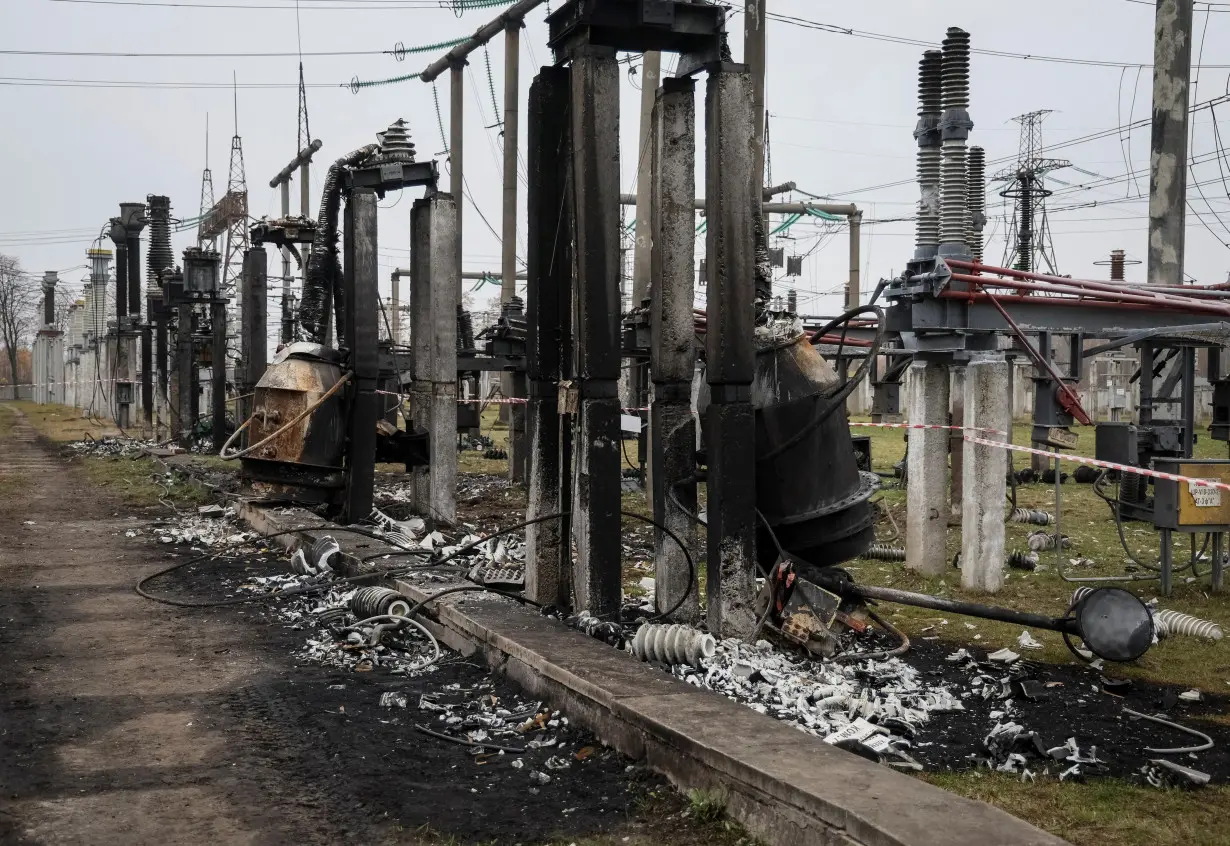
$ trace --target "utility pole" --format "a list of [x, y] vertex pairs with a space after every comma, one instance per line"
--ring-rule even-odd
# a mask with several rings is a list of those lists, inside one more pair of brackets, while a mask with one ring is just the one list
[[450, 137], [449, 141], [450, 189], [456, 205], [456, 236], [458, 261], [464, 264], [463, 241], [464, 139], [464, 99], [463, 95], [464, 75], [466, 63], [464, 59], [450, 61]]
[[[750, 72], [754, 142], [752, 160], [752, 175], [758, 201], [765, 181], [765, 130], [766, 122], [765, 99], [766, 61], [766, 0], [745, 0], [744, 63]], [[768, 244], [765, 214], [757, 204], [755, 214], [754, 227], [757, 298], [768, 298], [771, 294], [771, 268], [761, 264], [761, 256], [767, 256]]]
[[[517, 258], [517, 204], [519, 124], [518, 104], [519, 96], [519, 63], [520, 31], [524, 23], [519, 19], [507, 21], [505, 28], [505, 76], [504, 83], [502, 269], [501, 304], [508, 305], [516, 296]], [[520, 483], [528, 480], [528, 450], [525, 407], [519, 405], [509, 406], [509, 476], [511, 481]], [[508, 372], [503, 375], [502, 387], [506, 397], [522, 399], [527, 395], [526, 375]]]
[[1147, 281], [1152, 284], [1176, 286], [1183, 284], [1188, 143], [1188, 105], [1191, 70], [1191, 44], [1193, 28], [1193, 0], [1158, 0], [1155, 21], [1155, 56], [1154, 61]]
[[[652, 272], [653, 224], [655, 217], [653, 174], [652, 161], [655, 154], [654, 110], [661, 76], [661, 53], [656, 51], [644, 53], [641, 69], [641, 88], [640, 117], [637, 159], [637, 195], [631, 305], [635, 310], [651, 295], [649, 291]], [[631, 406], [645, 409], [649, 404], [647, 371], [638, 363], [628, 371], [628, 386]], [[648, 426], [642, 425], [642, 434], [638, 441], [639, 462], [647, 474], [649, 462], [645, 460], [649, 451], [647, 441]], [[653, 486], [648, 478], [642, 480], [644, 490], [652, 508]]]

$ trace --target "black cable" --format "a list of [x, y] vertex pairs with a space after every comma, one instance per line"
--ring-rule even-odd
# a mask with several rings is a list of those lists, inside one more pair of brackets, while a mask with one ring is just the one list
[[[142, 597], [159, 603], [180, 607], [196, 608], [215, 607], [244, 604], [294, 595], [301, 595], [325, 590], [337, 584], [349, 583], [383, 575], [392, 571], [377, 571], [335, 580], [325, 583], [252, 596], [200, 602], [167, 598], [148, 593], [144, 587], [149, 581], [200, 561], [212, 558], [226, 558], [227, 556], [211, 552], [175, 564], [140, 579], [134, 586], [135, 592]], [[387, 542], [387, 538], [359, 527], [347, 526], [318, 525], [298, 528], [260, 535], [260, 539], [267, 540], [300, 532], [321, 530], [344, 531]]]
[[[665, 612], [661, 612], [647, 621], [651, 623], [668, 618], [680, 608], [694, 589], [699, 591], [698, 577], [695, 562], [683, 541], [671, 530], [651, 518], [628, 511], [620, 511], [621, 515], [642, 521], [660, 530], [672, 540], [679, 548], [684, 556], [689, 568], [688, 587], [676, 603]], [[655, 592], [655, 608], [657, 601], [656, 590]]]

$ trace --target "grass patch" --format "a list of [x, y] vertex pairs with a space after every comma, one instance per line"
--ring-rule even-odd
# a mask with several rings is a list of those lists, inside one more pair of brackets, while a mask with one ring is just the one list
[[51, 404], [40, 405], [27, 401], [7, 403], [24, 413], [33, 427], [46, 439], [58, 443], [82, 440], [87, 436], [97, 439], [104, 437], [121, 436], [122, 432], [110, 422], [84, 418], [81, 409]]
[[212, 495], [207, 491], [193, 486], [173, 475], [171, 482], [166, 480], [165, 470], [161, 464], [149, 458], [103, 457], [87, 456], [79, 460], [91, 485], [116, 497], [125, 507], [146, 508], [165, 504], [163, 499], [177, 507], [194, 507], [212, 502]]
[[1018, 778], [982, 771], [962, 773], [939, 773], [922, 775], [924, 779], [947, 790], [988, 803], [1031, 822], [1079, 846], [1226, 846], [1230, 833], [1226, 828], [1226, 810], [1230, 805], [1230, 788], [1225, 786], [1209, 787], [1194, 793], [1137, 786], [1120, 780], [1098, 779], [1085, 784], [1051, 781], [1023, 784]]

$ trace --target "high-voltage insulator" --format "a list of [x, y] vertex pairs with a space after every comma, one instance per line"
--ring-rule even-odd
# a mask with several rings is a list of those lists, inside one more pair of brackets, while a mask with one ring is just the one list
[[174, 265], [174, 256], [171, 245], [170, 220], [170, 200], [167, 196], [149, 195], [147, 199], [149, 223], [149, 244], [147, 252], [147, 288], [159, 288], [161, 284], [161, 273]]
[[969, 95], [970, 38], [968, 33], [956, 27], [948, 28], [943, 44], [942, 79], [943, 114], [940, 121], [942, 152], [940, 192], [940, 229], [941, 255], [968, 255], [966, 242], [968, 227], [966, 168], [966, 141], [973, 124], [968, 113]]
[[976, 262], [981, 262], [983, 258], [983, 242], [982, 233], [986, 223], [985, 162], [985, 150], [978, 146], [971, 146], [968, 151], [966, 188], [967, 188], [968, 229], [967, 240], [970, 249], [971, 259]]
[[409, 602], [398, 592], [389, 588], [374, 586], [358, 589], [351, 598], [349, 604], [352, 612], [362, 619], [385, 615], [400, 616], [406, 616], [410, 610]]
[[374, 163], [379, 163], [395, 161], [403, 161], [411, 163], [415, 162], [415, 145], [411, 142], [410, 134], [404, 119], [397, 119], [384, 131], [377, 134], [379, 145], [379, 152]]
[[1013, 551], [1008, 556], [1006, 562], [1010, 568], [1029, 571], [1033, 571], [1037, 568], [1039, 561], [1038, 555], [1033, 552]]
[[[1030, 549], [1036, 552], [1041, 551], [1049, 551], [1055, 549], [1056, 545], [1056, 535], [1043, 531], [1035, 531], [1029, 535], [1027, 541]], [[1066, 535], [1062, 535], [1062, 548], [1067, 549], [1071, 547], [1071, 539]], [[1038, 512], [1044, 514], [1046, 512]]]
[[457, 348], [459, 352], [469, 352], [476, 350], [472, 315], [459, 303], [457, 309]]
[[673, 665], [686, 663], [699, 668], [703, 660], [712, 657], [716, 651], [716, 639], [711, 635], [683, 625], [645, 624], [638, 630], [631, 644], [632, 653], [643, 660], [654, 661]]
[[1220, 641], [1223, 637], [1223, 629], [1216, 623], [1172, 610], [1165, 609], [1157, 611], [1154, 615], [1155, 625], [1158, 630], [1159, 636], [1167, 636], [1173, 634], [1201, 638], [1215, 641]]
[[939, 124], [942, 111], [942, 52], [935, 50], [925, 52], [919, 66], [919, 119], [914, 132], [918, 147], [917, 172], [920, 191], [919, 213], [916, 228], [916, 249], [921, 259], [933, 255], [940, 242], [939, 220], [940, 196], [941, 142]]
[[946, 36], [942, 43], [943, 60], [942, 69], [942, 101], [944, 109], [967, 109], [969, 105], [970, 47], [970, 37], [969, 33], [957, 27], [949, 27], [946, 32]]
[[1044, 526], [1050, 525], [1054, 519], [1052, 515], [1045, 511], [1023, 508], [1014, 508], [1009, 516], [1008, 522], [1016, 524], [1028, 524]]
[[869, 559], [877, 560], [898, 562], [906, 560], [906, 552], [904, 548], [890, 546], [885, 544], [872, 544], [862, 556]]

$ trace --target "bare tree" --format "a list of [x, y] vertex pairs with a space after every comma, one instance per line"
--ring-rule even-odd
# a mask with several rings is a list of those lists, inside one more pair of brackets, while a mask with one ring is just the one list
[[16, 257], [0, 254], [0, 343], [4, 346], [9, 366], [9, 372], [15, 385], [18, 381], [18, 352], [27, 343], [34, 319], [35, 300], [34, 287], [22, 269], [19, 261]]

